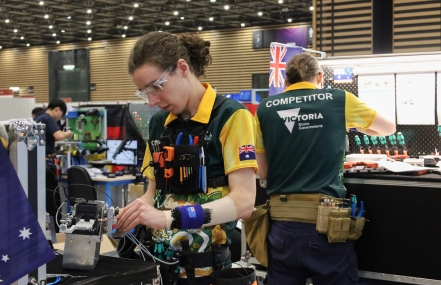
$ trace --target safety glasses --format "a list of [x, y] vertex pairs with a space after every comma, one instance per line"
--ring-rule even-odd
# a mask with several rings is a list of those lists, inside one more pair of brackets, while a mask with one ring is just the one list
[[168, 75], [173, 71], [173, 67], [171, 65], [170, 67], [166, 69], [160, 77], [156, 81], [149, 84], [146, 88], [142, 89], [136, 91], [135, 95], [140, 98], [148, 102], [148, 96], [157, 96], [162, 89], [163, 91], [164, 85], [167, 81], [167, 75]]

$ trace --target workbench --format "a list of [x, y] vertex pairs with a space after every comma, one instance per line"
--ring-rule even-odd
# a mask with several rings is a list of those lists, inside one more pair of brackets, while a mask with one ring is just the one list
[[362, 237], [355, 242], [355, 249], [357, 254], [360, 277], [413, 284], [441, 284], [441, 272], [440, 268], [441, 260], [441, 227], [439, 219], [441, 215], [441, 175], [436, 173], [417, 176], [386, 172], [382, 173], [351, 173], [345, 174], [344, 183], [347, 189], [347, 197], [351, 194], [355, 194], [358, 201], [363, 201], [366, 212], [366, 222]]

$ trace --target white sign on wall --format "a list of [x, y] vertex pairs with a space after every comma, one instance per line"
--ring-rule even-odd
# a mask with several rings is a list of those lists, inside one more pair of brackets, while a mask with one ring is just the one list
[[435, 125], [435, 73], [422, 73], [418, 74], [396, 74], [396, 98], [397, 120], [397, 124], [410, 125]]
[[365, 103], [370, 107], [376, 110], [380, 114], [389, 120], [395, 122], [396, 115], [395, 108], [395, 79], [393, 74], [389, 75], [361, 76], [358, 77], [358, 96], [361, 101]]

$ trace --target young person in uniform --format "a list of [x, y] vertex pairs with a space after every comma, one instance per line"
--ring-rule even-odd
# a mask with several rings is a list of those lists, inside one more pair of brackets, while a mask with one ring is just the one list
[[66, 104], [63, 100], [59, 99], [52, 99], [49, 103], [46, 111], [38, 113], [33, 119], [35, 122], [42, 123], [46, 124], [46, 154], [49, 155], [53, 154], [55, 151], [55, 141], [63, 140], [67, 138], [71, 138], [73, 134], [70, 130], [66, 131], [67, 132], [61, 131], [57, 123], [67, 112], [67, 108]]
[[[340, 89], [321, 89], [323, 81], [323, 71], [314, 57], [304, 53], [294, 56], [286, 66], [286, 89], [283, 93], [267, 98], [260, 103], [255, 115], [257, 123], [257, 132], [256, 149], [260, 178], [268, 180], [266, 190], [272, 201], [310, 201], [319, 203], [321, 196], [326, 195], [331, 197], [344, 198], [346, 192], [342, 179], [342, 162], [344, 158], [345, 136], [349, 128], [355, 128], [360, 132], [376, 136], [390, 135], [395, 132], [395, 124], [387, 120], [350, 93]], [[283, 215], [274, 218], [270, 208], [272, 222], [268, 235], [268, 269], [267, 280], [269, 285], [287, 284], [294, 285], [305, 285], [307, 277], [311, 277], [314, 285], [342, 285], [357, 284], [358, 277], [356, 257], [352, 241], [333, 243], [329, 243], [325, 234], [321, 234], [316, 231], [316, 218], [310, 218], [294, 212], [288, 219]]]
[[[231, 265], [228, 247], [237, 219], [247, 218], [253, 210], [255, 198], [257, 163], [254, 150], [255, 132], [255, 120], [249, 111], [241, 104], [233, 100], [222, 101], [224, 97], [216, 94], [210, 84], [200, 82], [198, 78], [204, 76], [206, 69], [212, 60], [209, 48], [211, 43], [194, 34], [175, 35], [165, 32], [152, 32], [142, 37], [137, 41], [130, 54], [128, 66], [129, 73], [138, 90], [137, 95], [147, 100], [150, 106], [158, 106], [161, 110], [151, 118], [149, 126], [149, 140], [142, 169], [149, 180], [148, 188], [146, 194], [121, 210], [116, 218], [118, 231], [126, 232], [141, 224], [153, 229], [153, 235], [156, 242], [161, 244], [158, 251], [178, 252], [184, 258], [180, 258], [180, 277], [177, 284], [209, 284], [207, 276], [214, 270]], [[191, 263], [187, 257], [190, 251], [192, 255]], [[205, 261], [200, 260], [201, 255], [207, 257]], [[170, 159], [174, 151], [174, 160]], [[170, 176], [172, 168], [175, 172]]]

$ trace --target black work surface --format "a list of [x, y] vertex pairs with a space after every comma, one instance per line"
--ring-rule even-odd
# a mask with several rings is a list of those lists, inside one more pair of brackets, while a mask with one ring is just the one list
[[56, 258], [47, 264], [47, 274], [70, 274], [74, 276], [89, 276], [86, 278], [72, 278], [60, 284], [93, 285], [116, 284], [123, 285], [136, 284], [149, 284], [157, 275], [156, 264], [149, 261], [143, 261], [119, 258], [104, 256], [100, 256], [97, 264], [94, 270], [89, 271], [83, 270], [64, 269], [62, 266], [63, 255], [57, 255]]
[[387, 172], [369, 173], [365, 173], [345, 173], [344, 176], [346, 178], [351, 178], [374, 179], [394, 180], [415, 181], [437, 182], [441, 182], [441, 175], [436, 172], [426, 174], [422, 175], [414, 175], [405, 172], [401, 173]]
[[[441, 263], [441, 229], [439, 219], [441, 215], [441, 190], [438, 183], [433, 183], [433, 187], [426, 183], [422, 183], [423, 187], [419, 187], [415, 183], [396, 185], [388, 183], [387, 179], [414, 181], [424, 181], [441, 182], [441, 177], [438, 173], [419, 176], [413, 176], [381, 174], [369, 174], [357, 174], [345, 175], [346, 178], [380, 179], [375, 184], [351, 182], [344, 183], [347, 189], [347, 198], [351, 194], [357, 195], [358, 201], [363, 201], [366, 212], [366, 219], [370, 220], [365, 225], [361, 238], [355, 242], [355, 246], [360, 270], [364, 271], [416, 277], [430, 279], [441, 280], [441, 271], [438, 267]], [[383, 179], [386, 185], [380, 184]]]

